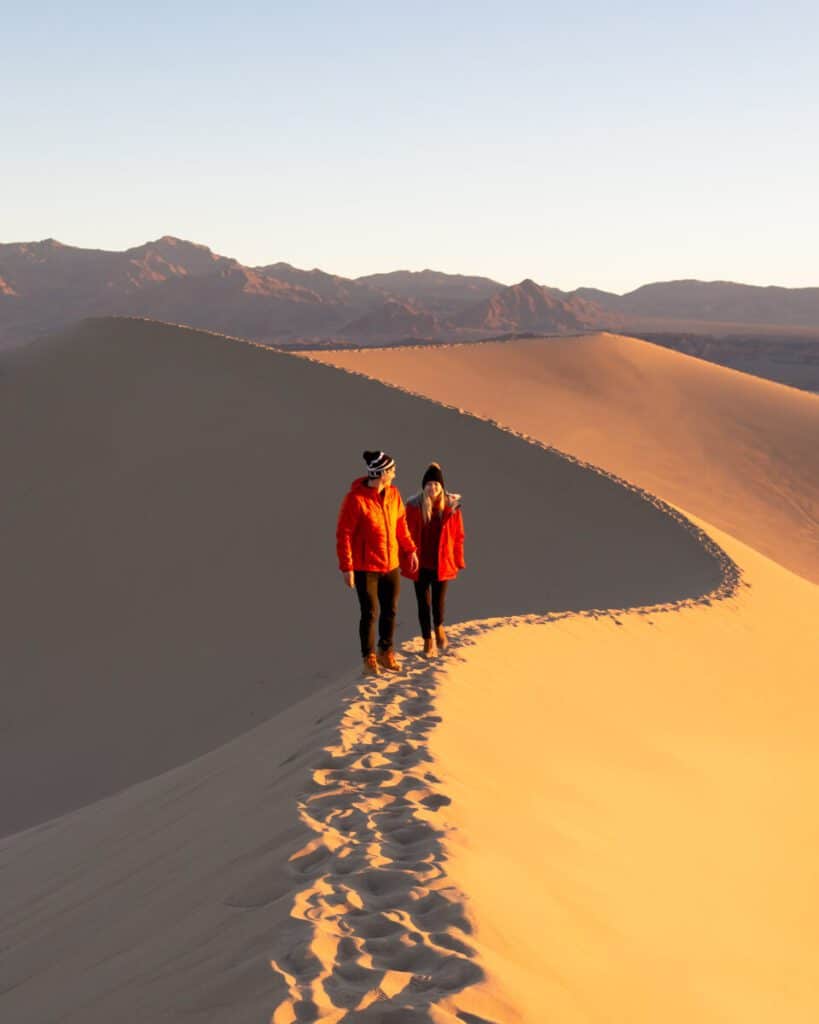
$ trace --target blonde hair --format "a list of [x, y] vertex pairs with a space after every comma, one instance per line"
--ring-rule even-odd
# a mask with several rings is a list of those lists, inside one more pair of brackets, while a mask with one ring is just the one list
[[438, 513], [442, 513], [446, 505], [447, 500], [445, 491], [442, 486], [440, 494], [436, 502], [431, 499], [424, 488], [420, 491], [420, 502], [423, 522], [426, 524], [431, 520], [436, 505]]

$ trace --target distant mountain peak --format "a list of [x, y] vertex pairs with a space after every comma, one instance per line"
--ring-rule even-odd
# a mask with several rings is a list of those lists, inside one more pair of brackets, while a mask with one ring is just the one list
[[487, 299], [463, 311], [454, 321], [456, 325], [484, 331], [509, 332], [523, 330], [546, 331], [558, 331], [575, 330], [598, 324], [603, 320], [603, 312], [592, 303], [579, 300], [575, 301], [552, 289], [539, 285], [528, 277], [517, 284], [501, 288]]
[[23, 251], [62, 250], [72, 248], [54, 238], [49, 238], [33, 241], [13, 243], [3, 243], [8, 249], [15, 248]]
[[207, 246], [203, 244], [193, 242], [170, 235], [164, 235], [155, 240], [147, 242], [128, 251], [141, 251], [153, 249], [167, 249], [194, 250], [198, 252], [212, 254], [212, 250]]

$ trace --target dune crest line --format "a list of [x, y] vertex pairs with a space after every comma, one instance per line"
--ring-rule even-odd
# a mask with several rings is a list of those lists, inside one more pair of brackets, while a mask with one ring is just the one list
[[465, 895], [447, 879], [445, 840], [455, 830], [443, 811], [452, 802], [435, 775], [428, 740], [438, 721], [436, 698], [448, 664], [459, 659], [458, 648], [476, 643], [489, 630], [526, 623], [544, 625], [574, 618], [609, 618], [619, 624], [618, 616], [667, 614], [731, 597], [737, 585], [731, 574], [718, 589], [699, 598], [629, 609], [595, 609], [498, 618], [463, 623], [450, 628], [451, 650], [435, 663], [421, 657], [417, 639], [402, 646], [403, 671], [360, 683], [340, 719], [337, 743], [326, 747], [299, 807], [299, 817], [317, 835], [290, 858], [290, 872], [304, 886], [294, 895], [291, 915], [297, 930], [284, 932], [280, 940], [281, 952], [270, 964], [287, 986], [287, 997], [276, 1006], [270, 1024], [382, 1022], [401, 1024], [510, 1024], [520, 1016], [485, 989], [476, 994], [481, 1015], [466, 1009], [473, 987], [486, 980], [485, 972], [470, 939], [472, 928]]
[[[651, 605], [638, 609], [647, 613], [728, 598], [736, 593], [743, 581], [740, 567], [715, 540], [680, 509], [645, 488], [602, 467], [552, 445], [533, 435], [518, 430], [494, 418], [481, 416], [459, 406], [431, 397], [427, 394], [392, 382], [361, 370], [333, 364], [306, 352], [291, 353], [294, 357], [323, 365], [330, 365], [344, 373], [375, 382], [387, 388], [453, 411], [466, 418], [485, 423], [532, 446], [540, 449], [564, 461], [605, 479], [638, 496], [645, 502], [681, 526], [719, 564], [721, 583], [708, 593], [678, 602]], [[621, 609], [590, 609], [595, 612], [625, 611]], [[523, 616], [526, 621], [538, 621], [538, 616]], [[450, 347], [458, 347], [458, 343], [453, 343]]]
[[[628, 612], [651, 616], [731, 598], [742, 583], [740, 568], [710, 535], [679, 510], [641, 487], [491, 419], [492, 426], [621, 485], [676, 522], [710, 554], [719, 565], [720, 583], [705, 595], [641, 607], [589, 609], [477, 620], [451, 627], [451, 651], [435, 665], [419, 657], [419, 641], [403, 645], [404, 662], [401, 673], [361, 682], [341, 718], [337, 743], [326, 748], [298, 810], [301, 819], [317, 836], [290, 858], [292, 876], [305, 883], [293, 899], [291, 916], [298, 931], [281, 935], [281, 952], [270, 964], [287, 986], [287, 996], [274, 1010], [271, 1024], [361, 1022], [505, 1024], [519, 1018], [508, 1006], [487, 1007], [487, 990], [478, 994], [481, 1015], [467, 1010], [468, 991], [486, 978], [470, 938], [472, 929], [466, 907], [467, 897], [447, 880], [445, 838], [454, 829], [441, 811], [451, 802], [433, 772], [428, 737], [440, 718], [435, 713], [436, 694], [447, 662], [456, 658], [459, 645], [476, 642], [488, 629], [524, 623], [544, 624], [572, 617], [613, 617]], [[384, 386], [416, 394], [383, 381]], [[481, 419], [459, 408], [461, 415]]]

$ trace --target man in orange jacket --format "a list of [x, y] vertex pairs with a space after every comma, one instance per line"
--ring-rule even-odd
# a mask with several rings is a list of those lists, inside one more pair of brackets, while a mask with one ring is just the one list
[[[407, 528], [404, 503], [397, 488], [392, 485], [396, 470], [394, 460], [383, 451], [364, 451], [363, 456], [367, 466], [367, 476], [354, 480], [342, 503], [338, 519], [336, 535], [338, 562], [347, 586], [356, 590], [361, 610], [359, 629], [364, 674], [377, 676], [380, 667], [396, 672], [400, 667], [392, 650], [400, 580], [399, 555], [417, 569], [416, 548]], [[378, 614], [378, 653], [375, 652], [375, 623]]]

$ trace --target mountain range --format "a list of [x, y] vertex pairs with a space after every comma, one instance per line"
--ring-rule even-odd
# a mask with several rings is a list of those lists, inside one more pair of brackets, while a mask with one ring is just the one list
[[819, 288], [758, 287], [727, 282], [678, 281], [645, 285], [623, 296], [589, 287], [567, 292], [525, 280], [509, 287], [485, 277], [447, 274], [431, 270], [382, 273], [351, 279], [317, 269], [303, 270], [282, 262], [249, 268], [204, 246], [167, 235], [157, 240], [120, 252], [71, 247], [54, 240], [0, 245], [0, 346], [17, 344], [81, 318], [106, 315], [138, 316], [193, 326], [278, 345], [379, 344], [412, 341], [463, 341], [525, 333], [567, 334], [600, 328], [617, 331], [685, 332], [701, 335], [751, 330], [760, 335], [819, 336]]

